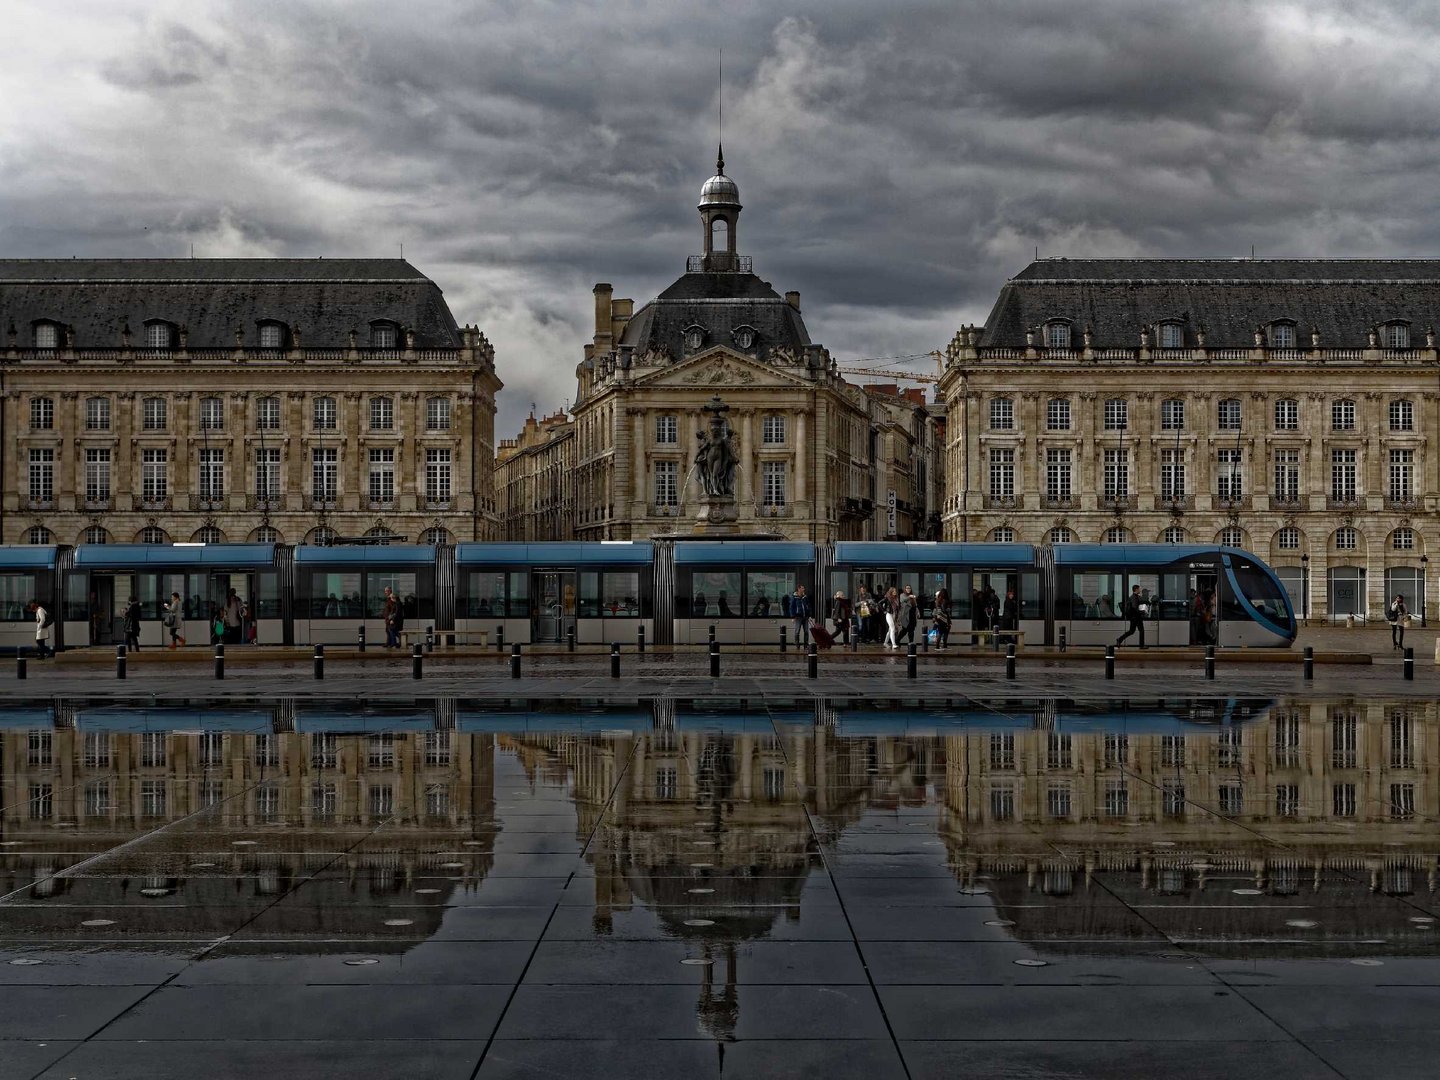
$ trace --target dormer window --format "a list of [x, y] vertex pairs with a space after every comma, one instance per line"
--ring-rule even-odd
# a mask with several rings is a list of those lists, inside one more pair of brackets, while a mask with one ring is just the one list
[[52, 349], [59, 347], [59, 328], [56, 323], [46, 322], [42, 322], [34, 324], [34, 346], [38, 349]]
[[691, 352], [698, 351], [704, 344], [707, 334], [705, 328], [697, 324], [692, 324], [684, 328], [683, 333], [686, 350]]
[[756, 339], [756, 331], [754, 327], [747, 325], [742, 325], [732, 330], [732, 337], [737, 348], [748, 351], [753, 347]]
[[1160, 323], [1158, 329], [1158, 347], [1167, 349], [1184, 347], [1184, 324], [1174, 321]]
[[1045, 324], [1045, 343], [1047, 348], [1056, 349], [1069, 349], [1071, 345], [1071, 327], [1068, 322], [1060, 321], [1053, 321]]
[[1381, 337], [1382, 347], [1389, 349], [1406, 349], [1410, 347], [1410, 329], [1408, 324], [1403, 322], [1392, 322], [1381, 326]]
[[259, 337], [259, 347], [265, 349], [280, 349], [284, 347], [286, 326], [278, 322], [261, 322], [258, 327]]
[[170, 349], [173, 345], [173, 327], [171, 323], [163, 321], [152, 320], [145, 323], [145, 348], [150, 349]]
[[1288, 321], [1276, 321], [1271, 324], [1269, 330], [1269, 344], [1271, 348], [1280, 349], [1296, 349], [1296, 336], [1295, 323]]
[[376, 322], [371, 324], [371, 347], [382, 349], [393, 349], [397, 347], [398, 336], [396, 323], [388, 322]]

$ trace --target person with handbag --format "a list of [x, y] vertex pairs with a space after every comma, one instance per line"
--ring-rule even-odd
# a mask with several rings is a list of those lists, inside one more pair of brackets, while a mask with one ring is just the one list
[[184, 609], [183, 602], [178, 592], [173, 592], [170, 601], [164, 608], [162, 616], [162, 626], [170, 633], [170, 649], [185, 645], [184, 628]]
[[932, 622], [936, 637], [937, 648], [941, 650], [947, 649], [951, 624], [950, 603], [947, 590], [942, 588], [936, 592], [932, 612]]
[[1402, 594], [1397, 593], [1388, 608], [1387, 617], [1391, 625], [1392, 643], [1392, 649], [1403, 649], [1403, 645], [1407, 619], [1409, 614]]

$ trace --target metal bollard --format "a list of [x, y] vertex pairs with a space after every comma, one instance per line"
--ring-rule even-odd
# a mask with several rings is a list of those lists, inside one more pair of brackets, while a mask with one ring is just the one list
[[787, 650], [787, 629], [785, 626], [781, 626], [779, 631], [780, 639], [780, 652], [784, 654]]
[[1063, 626], [1059, 628], [1058, 648], [1061, 653], [1067, 651], [1067, 628]]
[[225, 676], [224, 671], [224, 660], [225, 652], [223, 643], [217, 643], [215, 646], [214, 659], [214, 678], [217, 680], [223, 680]]
[[818, 652], [817, 645], [813, 642], [808, 646], [807, 655], [808, 678], [813, 679], [818, 678]]
[[413, 643], [411, 656], [412, 662], [412, 679], [418, 680], [422, 678], [423, 672], [423, 651], [422, 646], [419, 642]]
[[1304, 681], [1313, 681], [1314, 677], [1314, 648], [1306, 646], [1304, 650], [1302, 671]]
[[511, 648], [510, 665], [510, 672], [512, 679], [517, 679], [521, 678], [521, 643], [514, 643]]
[[906, 664], [906, 675], [908, 679], [916, 679], [918, 671], [917, 656], [917, 647], [912, 641], [907, 647]]
[[18, 680], [25, 680], [27, 677], [27, 661], [23, 652], [17, 651], [16, 660], [16, 676]]
[[1104, 677], [1108, 680], [1113, 680], [1115, 676], [1115, 667], [1116, 647], [1113, 645], [1107, 645], [1105, 650]]
[[425, 650], [428, 653], [433, 653], [434, 649], [435, 641], [434, 629], [433, 625], [427, 625], [426, 631]]
[[720, 678], [720, 646], [718, 642], [712, 641], [709, 646], [710, 678]]
[[1006, 678], [1013, 681], [1016, 677], [1016, 645], [1012, 642], [1007, 645], [1006, 660]]
[[127, 648], [124, 644], [116, 646], [116, 678], [120, 680], [126, 679], [127, 675]]
[[849, 647], [851, 652], [858, 652], [859, 640], [859, 636], [858, 632], [852, 632], [849, 639]]
[[504, 646], [504, 626], [501, 624], [496, 626], [496, 644], [497, 652], [503, 652]]
[[362, 622], [357, 629], [357, 648], [360, 653], [366, 651], [366, 628]]
[[1415, 665], [1414, 656], [1414, 649], [1407, 646], [1404, 650], [1402, 663], [1403, 671], [1403, 678], [1407, 681], [1414, 681], [1414, 676]]
[[313, 675], [315, 680], [323, 680], [324, 676], [324, 645], [316, 643], [314, 647], [313, 654]]
[[637, 628], [637, 649], [638, 653], [643, 655], [645, 652], [645, 627], [642, 625]]
[[610, 673], [612, 678], [617, 679], [620, 677], [620, 646], [619, 642], [612, 642], [611, 646], [610, 665], [611, 669]]
[[712, 623], [708, 628], [708, 643], [712, 644], [716, 642], [716, 626]]
[[570, 627], [567, 631], [567, 650], [572, 653], [575, 652], [576, 644], [576, 635], [574, 627]]
[[1204, 677], [1208, 680], [1213, 680], [1215, 677], [1215, 645], [1207, 645], [1205, 649], [1204, 672]]

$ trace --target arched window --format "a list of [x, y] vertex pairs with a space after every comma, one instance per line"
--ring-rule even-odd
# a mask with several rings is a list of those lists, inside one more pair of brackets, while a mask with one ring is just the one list
[[425, 530], [422, 537], [422, 544], [435, 546], [450, 543], [450, 536], [447, 530], [442, 527], [432, 527]]
[[259, 323], [258, 332], [259, 347], [266, 349], [280, 349], [284, 347], [286, 335], [286, 325], [277, 321], [266, 321]]
[[1281, 550], [1299, 550], [1301, 543], [1301, 534], [1298, 528], [1291, 526], [1286, 526], [1279, 530], [1277, 537], [1277, 547]]
[[26, 543], [33, 545], [49, 545], [53, 543], [53, 538], [51, 533], [46, 527], [36, 525], [30, 528], [27, 532], [27, 536]]
[[1242, 413], [1240, 400], [1235, 398], [1227, 398], [1219, 402], [1217, 412], [1217, 427], [1223, 431], [1238, 431], [1241, 427]]
[[158, 320], [153, 320], [146, 323], [144, 329], [145, 348], [150, 349], [168, 349], [172, 347], [174, 342], [174, 329], [171, 323]]
[[193, 534], [192, 542], [204, 544], [219, 544], [224, 543], [224, 537], [222, 532], [218, 527], [211, 525], [202, 527]]
[[1271, 348], [1278, 349], [1296, 349], [1296, 334], [1294, 322], [1288, 321], [1276, 321], [1271, 324], [1269, 330], [1268, 343]]
[[1409, 527], [1398, 527], [1392, 534], [1392, 550], [1403, 551], [1413, 550], [1415, 546], [1415, 539], [1414, 530]]
[[264, 543], [268, 544], [281, 542], [281, 536], [278, 529], [272, 526], [260, 526], [253, 531], [251, 537], [251, 541], [257, 543]]
[[388, 527], [377, 525], [368, 530], [365, 535], [370, 538], [375, 539], [381, 546], [387, 546], [390, 542], [391, 531]]
[[396, 323], [387, 321], [376, 321], [371, 324], [371, 347], [382, 349], [393, 349], [397, 347], [398, 336]]
[[1015, 542], [1016, 534], [1013, 528], [1006, 526], [1001, 526], [992, 530], [991, 538], [992, 542], [999, 543], [1011, 543]]
[[1045, 335], [1045, 344], [1047, 348], [1056, 349], [1069, 349], [1071, 345], [1071, 327], [1069, 323], [1064, 321], [1051, 321], [1045, 325], [1044, 331]]
[[163, 545], [169, 542], [165, 529], [154, 526], [148, 526], [140, 530], [136, 542], [149, 545]]
[[81, 543], [86, 544], [107, 544], [110, 540], [108, 532], [101, 526], [90, 526], [84, 530], [81, 539]]
[[1404, 399], [1400, 399], [1389, 402], [1389, 426], [1391, 431], [1398, 432], [1410, 432], [1414, 430], [1414, 406], [1412, 401]]
[[1049, 541], [1052, 545], [1056, 544], [1069, 543], [1073, 541], [1073, 534], [1069, 528], [1062, 526], [1056, 526], [1049, 531]]
[[1275, 429], [1281, 431], [1291, 431], [1298, 430], [1299, 424], [1299, 404], [1297, 399], [1286, 398], [1275, 401]]
[[33, 326], [34, 346], [38, 349], [52, 349], [58, 347], [60, 338], [58, 325], [52, 322], [38, 322]]
[[1185, 426], [1185, 403], [1183, 399], [1172, 398], [1162, 401], [1161, 408], [1161, 424], [1162, 430], [1182, 430]]
[[1337, 550], [1356, 550], [1359, 545], [1359, 537], [1358, 530], [1349, 526], [1342, 526], [1335, 531], [1334, 538], [1334, 545]]
[[1216, 540], [1221, 546], [1234, 547], [1244, 547], [1244, 537], [1242, 529], [1237, 526], [1228, 526], [1221, 529]]
[[336, 398], [323, 396], [313, 399], [313, 428], [318, 431], [326, 431], [335, 430], [337, 422]]
[[329, 546], [333, 544], [337, 535], [333, 529], [321, 526], [314, 529], [307, 535], [306, 542], [315, 546]]
[[1161, 542], [1169, 544], [1180, 544], [1185, 542], [1185, 532], [1182, 526], [1169, 526], [1161, 533]]
[[1381, 346], [1387, 349], [1406, 349], [1410, 347], [1410, 330], [1409, 325], [1403, 322], [1390, 322], [1381, 327]]
[[1352, 399], [1338, 399], [1332, 402], [1332, 429], [1339, 431], [1345, 431], [1354, 430], [1356, 426], [1356, 402]]
[[1159, 324], [1158, 344], [1160, 348], [1180, 348], [1184, 346], [1184, 329], [1183, 324], [1173, 321], [1167, 321]]
[[1112, 526], [1105, 531], [1104, 535], [1103, 542], [1109, 544], [1122, 544], [1128, 542], [1128, 531], [1122, 526]]

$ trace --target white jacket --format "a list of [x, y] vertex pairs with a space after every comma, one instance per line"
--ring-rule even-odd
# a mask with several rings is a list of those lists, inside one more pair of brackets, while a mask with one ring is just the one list
[[35, 641], [48, 641], [51, 633], [51, 628], [44, 625], [47, 614], [46, 609], [42, 606], [37, 606], [35, 617]]

